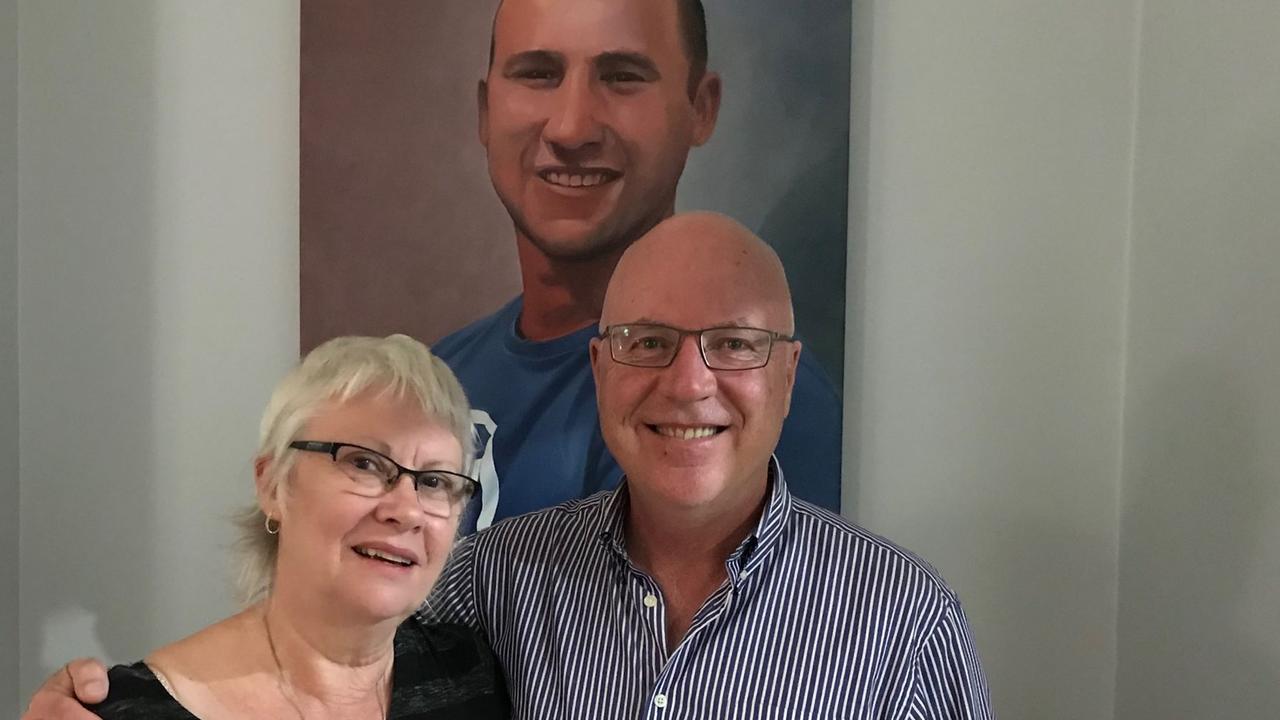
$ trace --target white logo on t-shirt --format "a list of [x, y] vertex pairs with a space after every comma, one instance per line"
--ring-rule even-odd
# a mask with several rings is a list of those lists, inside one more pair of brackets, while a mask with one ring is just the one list
[[475, 471], [482, 493], [482, 504], [477, 519], [476, 529], [480, 530], [490, 526], [496, 513], [499, 494], [499, 482], [493, 457], [494, 439], [497, 429], [496, 424], [487, 412], [477, 409], [471, 409], [472, 422], [477, 426], [477, 438], [484, 440], [484, 446], [480, 453]]

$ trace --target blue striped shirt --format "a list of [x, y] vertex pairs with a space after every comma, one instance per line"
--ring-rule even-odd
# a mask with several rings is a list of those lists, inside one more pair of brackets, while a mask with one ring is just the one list
[[913, 555], [827, 511], [791, 496], [776, 464], [766, 504], [755, 530], [724, 562], [728, 579], [704, 602], [679, 646], [667, 649], [662, 594], [656, 582], [627, 558], [623, 531], [627, 505], [626, 487], [505, 521], [461, 541], [437, 585], [422, 619], [471, 623], [488, 637], [507, 676], [516, 718], [650, 719], [769, 718], [991, 718], [989, 692], [958, 597], [931, 567]]

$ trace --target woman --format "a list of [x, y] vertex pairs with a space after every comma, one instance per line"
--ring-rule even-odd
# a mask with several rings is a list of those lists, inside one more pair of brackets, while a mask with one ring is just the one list
[[337, 338], [315, 349], [277, 387], [263, 415], [255, 467], [257, 504], [242, 517], [241, 612], [154, 653], [143, 662], [111, 669], [108, 700], [92, 709], [104, 718], [299, 718], [507, 718], [510, 704], [492, 653], [472, 631], [460, 626], [404, 622], [421, 604], [438, 577], [456, 535], [460, 512], [476, 485], [461, 472], [473, 449], [468, 404], [452, 372], [422, 344], [400, 334], [386, 338]]

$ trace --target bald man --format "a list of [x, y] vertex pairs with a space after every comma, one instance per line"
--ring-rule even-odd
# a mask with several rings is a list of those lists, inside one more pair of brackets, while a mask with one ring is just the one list
[[474, 625], [488, 636], [505, 671], [518, 718], [990, 718], [989, 694], [960, 602], [932, 568], [908, 552], [845, 521], [839, 516], [793, 496], [774, 451], [789, 410], [802, 349], [795, 339], [789, 290], [778, 258], [768, 246], [728, 217], [702, 213], [675, 216], [659, 224], [624, 253], [607, 288], [597, 337], [589, 350], [603, 437], [627, 476], [618, 489], [498, 524], [461, 543], [429, 603], [435, 617]]
[[[988, 690], [959, 600], [933, 569], [915, 556], [794, 495], [774, 452], [790, 404], [802, 347], [794, 338], [790, 295], [780, 262], [769, 247], [728, 217], [700, 213], [675, 216], [659, 224], [623, 254], [607, 288], [599, 331], [589, 346], [603, 436], [627, 475], [619, 488], [495, 524], [460, 543], [419, 620], [468, 623], [487, 635], [503, 668], [518, 719], [925, 718], [984, 719], [992, 717]], [[88, 718], [67, 701], [65, 676], [50, 681], [28, 718]], [[78, 684], [105, 680], [100, 668], [73, 667]]]

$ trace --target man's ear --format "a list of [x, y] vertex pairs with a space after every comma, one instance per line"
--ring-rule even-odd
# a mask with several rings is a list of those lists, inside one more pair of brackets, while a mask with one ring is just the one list
[[602, 340], [597, 337], [590, 339], [589, 348], [590, 363], [594, 380], [598, 391], [599, 385], [599, 356]]
[[703, 76], [699, 83], [692, 100], [695, 118], [693, 137], [693, 146], [698, 147], [710, 140], [716, 126], [721, 100], [721, 79], [717, 73], [708, 71]]
[[784, 410], [784, 417], [789, 413], [793, 391], [797, 374], [800, 354], [802, 350], [802, 344], [798, 339], [787, 344], [791, 346], [786, 355], [787, 362], [786, 373], [786, 402]]
[[605, 344], [609, 342], [608, 338], [593, 337], [589, 344], [589, 354], [593, 380], [596, 390], [597, 405], [601, 397], [601, 390], [604, 386], [603, 381], [603, 375], [606, 371], [604, 367], [609, 351]]
[[489, 140], [488, 117], [487, 82], [483, 79], [478, 82], [477, 89], [477, 105], [478, 135], [481, 145], [487, 149]]

